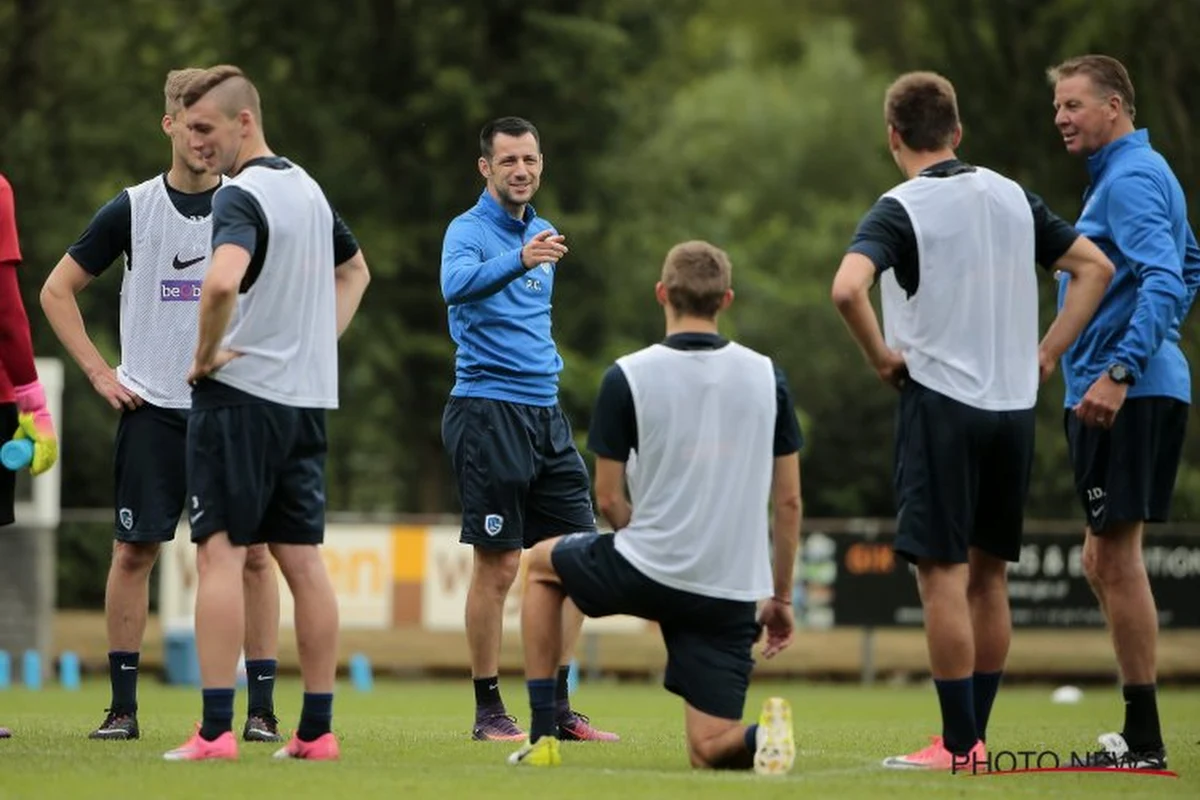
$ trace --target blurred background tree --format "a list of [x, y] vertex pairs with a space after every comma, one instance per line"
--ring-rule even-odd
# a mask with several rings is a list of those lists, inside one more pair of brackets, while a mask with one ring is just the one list
[[[1054, 128], [1045, 68], [1070, 55], [1100, 50], [1126, 61], [1138, 89], [1138, 119], [1174, 167], [1195, 209], [1200, 202], [1200, 160], [1189, 109], [1199, 108], [1200, 64], [1187, 53], [1200, 34], [1197, 0], [1120, 0], [1098, 5], [1081, 0], [911, 0], [905, 3], [838, 0], [357, 0], [305, 7], [270, 0], [130, 0], [121, 4], [0, 0], [0, 168], [15, 186], [24, 255], [22, 281], [40, 355], [64, 357], [36, 303], [41, 281], [101, 204], [124, 187], [166, 168], [170, 149], [159, 128], [162, 82], [169, 68], [227, 62], [241, 65], [262, 89], [267, 137], [277, 150], [306, 166], [359, 237], [375, 277], [358, 321], [343, 341], [342, 410], [331, 417], [330, 507], [384, 513], [457, 511], [457, 500], [440, 444], [440, 413], [453, 379], [453, 355], [438, 279], [441, 238], [448, 220], [473, 204], [482, 185], [476, 169], [478, 128], [489, 118], [511, 113], [531, 118], [541, 129], [547, 169], [535, 206], [567, 235], [572, 249], [560, 268], [553, 325], [565, 360], [562, 400], [582, 440], [600, 375], [615, 356], [660, 338], [662, 319], [651, 292], [664, 252], [679, 239], [706, 238], [730, 250], [738, 298], [724, 322], [725, 332], [774, 355], [789, 373], [807, 437], [804, 478], [808, 516], [891, 516], [892, 397], [863, 363], [828, 301], [829, 283], [857, 221], [878, 195], [900, 180], [883, 144], [882, 91], [900, 70], [935, 69], [955, 81], [966, 133], [960, 155], [1013, 176], [1073, 220], [1087, 179], [1084, 165], [1065, 154]], [[69, 363], [63, 424], [64, 504], [77, 507], [109, 507], [114, 416]], [[1042, 391], [1037, 465], [1029, 513], [1041, 517], [1078, 518], [1062, 433], [1061, 378]], [[116, 361], [119, 272], [113, 269], [83, 294], [88, 326], [109, 358]], [[1176, 502], [1177, 517], [1194, 519], [1200, 509], [1200, 426], [1192, 424]], [[1184, 334], [1192, 363], [1200, 363], [1200, 335], [1192, 323]], [[1045, 280], [1043, 321], [1053, 313], [1053, 282]]]

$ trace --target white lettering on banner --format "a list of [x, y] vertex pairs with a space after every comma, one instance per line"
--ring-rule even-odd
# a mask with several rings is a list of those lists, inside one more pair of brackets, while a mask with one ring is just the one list
[[1068, 559], [1068, 573], [1070, 577], [1078, 578], [1084, 575], [1082, 561], [1083, 545], [1076, 545], [1070, 548]]
[[[1057, 578], [1065, 574], [1077, 579], [1083, 576], [1082, 557], [1083, 545], [1072, 545], [1064, 555], [1063, 548], [1056, 544], [1043, 546], [1037, 543], [1027, 543], [1021, 547], [1019, 561], [1008, 565], [1010, 578], [1034, 578], [1038, 577]], [[1177, 546], [1173, 547], [1147, 545], [1143, 551], [1143, 559], [1149, 577], [1183, 580], [1200, 575], [1200, 547]]]
[[1181, 546], [1168, 549], [1160, 546], [1144, 547], [1143, 554], [1143, 559], [1150, 577], [1165, 577], [1182, 580], [1193, 576], [1200, 575], [1200, 548], [1192, 548]]
[[[326, 529], [325, 542], [320, 548], [338, 600], [340, 627], [344, 629], [375, 629], [391, 627], [393, 594], [392, 587], [392, 538], [390, 526], [331, 526]], [[174, 541], [164, 543], [159, 560], [160, 568], [159, 612], [165, 630], [193, 629], [194, 625], [195, 591], [198, 578], [196, 568], [196, 547], [190, 542], [188, 526], [180, 526]], [[290, 629], [294, 622], [294, 601], [285, 579], [279, 574], [281, 625]]]
[[1057, 599], [1061, 600], [1067, 597], [1070, 585], [1068, 580], [1015, 580], [1008, 583], [1008, 591], [1010, 599], [1030, 600], [1036, 602]]
[[[422, 589], [422, 626], [428, 630], [451, 631], [465, 631], [464, 618], [466, 598], [472, 570], [473, 554], [472, 548], [459, 542], [460, 528], [448, 526], [435, 526], [428, 529], [427, 536], [425, 577]], [[585, 620], [583, 631], [626, 633], [644, 631], [648, 623], [638, 618], [627, 616], [615, 616]], [[506, 633], [519, 631], [522, 588], [524, 584], [524, 560], [522, 567], [506, 600], [504, 611], [504, 624]]]

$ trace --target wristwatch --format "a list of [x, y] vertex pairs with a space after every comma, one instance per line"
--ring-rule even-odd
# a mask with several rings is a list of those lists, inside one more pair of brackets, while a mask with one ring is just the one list
[[1106, 371], [1111, 380], [1118, 384], [1133, 385], [1135, 381], [1133, 376], [1129, 369], [1120, 363], [1114, 363], [1107, 367]]

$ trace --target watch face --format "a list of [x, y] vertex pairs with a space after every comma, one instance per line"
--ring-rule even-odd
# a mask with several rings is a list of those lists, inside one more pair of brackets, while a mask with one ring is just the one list
[[1127, 381], [1129, 376], [1128, 371], [1123, 365], [1114, 365], [1109, 368], [1109, 375], [1115, 382], [1123, 383]]

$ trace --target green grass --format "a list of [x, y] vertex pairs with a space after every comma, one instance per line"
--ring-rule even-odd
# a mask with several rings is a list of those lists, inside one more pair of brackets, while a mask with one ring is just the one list
[[[88, 741], [85, 734], [100, 721], [107, 698], [107, 684], [91, 680], [79, 692], [10, 690], [0, 693], [0, 721], [14, 730], [14, 739], [0, 742], [0, 798], [235, 798], [326, 798], [336, 800], [496, 797], [528, 798], [678, 798], [759, 797], [920, 798], [974, 796], [995, 798], [1026, 797], [1200, 797], [1200, 691], [1166, 690], [1159, 700], [1174, 778], [1121, 774], [1028, 774], [980, 778], [883, 770], [876, 765], [883, 756], [915, 749], [936, 726], [936, 700], [930, 688], [860, 688], [801, 683], [755, 685], [747, 709], [755, 709], [769, 693], [789, 697], [796, 713], [798, 756], [795, 772], [784, 778], [691, 771], [683, 750], [681, 701], [657, 687], [644, 684], [583, 685], [574, 700], [602, 726], [624, 734], [621, 744], [564, 744], [564, 767], [553, 771], [508, 767], [503, 761], [513, 746], [468, 741], [472, 701], [469, 683], [377, 683], [374, 692], [363, 694], [339, 687], [334, 722], [343, 746], [343, 760], [337, 764], [272, 761], [273, 745], [242, 745], [239, 763], [166, 763], [160, 754], [183, 741], [199, 713], [199, 692], [146, 683], [140, 689], [142, 740], [128, 743]], [[993, 749], [1083, 751], [1092, 748], [1097, 734], [1120, 725], [1121, 704], [1115, 689], [1090, 689], [1078, 706], [1051, 705], [1049, 687], [1002, 690], [989, 732]], [[294, 726], [301, 691], [294, 681], [278, 687], [279, 715]], [[527, 720], [527, 706], [518, 680], [504, 681], [511, 709]], [[237, 725], [241, 723], [246, 695], [239, 692]]]

